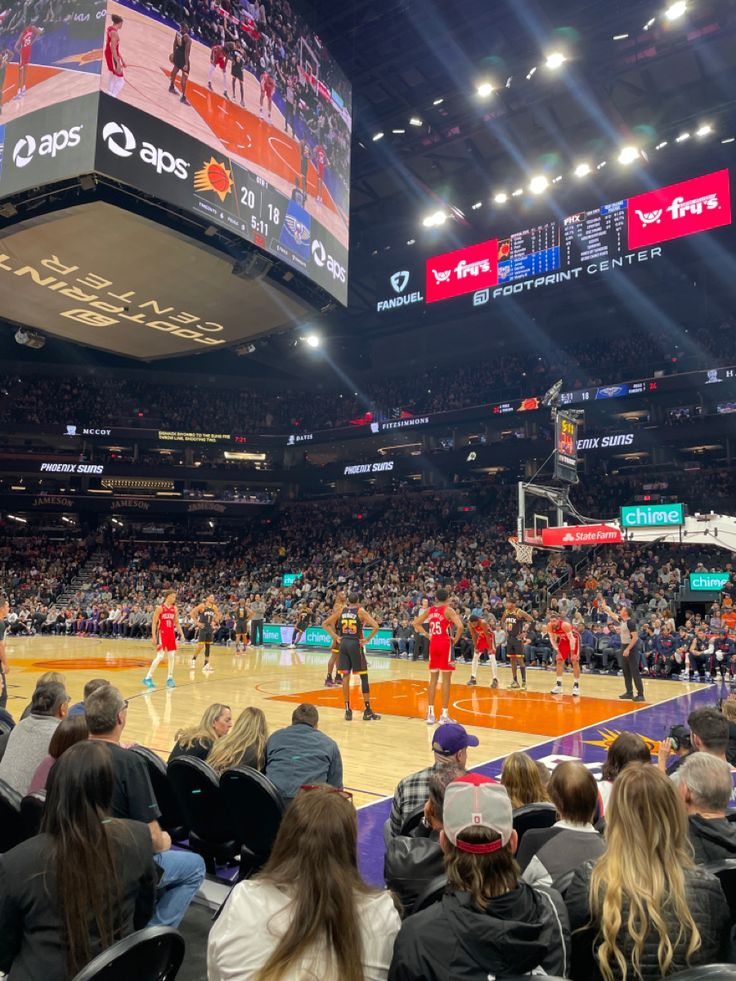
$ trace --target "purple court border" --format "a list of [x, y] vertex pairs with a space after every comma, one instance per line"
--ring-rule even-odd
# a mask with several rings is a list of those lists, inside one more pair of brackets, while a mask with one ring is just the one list
[[[565, 759], [579, 759], [591, 768], [594, 774], [598, 776], [596, 764], [602, 764], [606, 755], [605, 748], [589, 744], [591, 740], [603, 741], [607, 732], [632, 731], [657, 742], [667, 735], [671, 726], [685, 722], [689, 712], [696, 708], [715, 704], [720, 696], [720, 686], [711, 685], [692, 692], [676, 695], [666, 701], [627, 713], [534, 745], [526, 751], [536, 760], [543, 759], [551, 767]], [[362, 806], [358, 812], [359, 838], [358, 846], [360, 870], [366, 882], [383, 889], [384, 836], [384, 824], [391, 810], [391, 797]], [[472, 772], [478, 772], [493, 777], [499, 777], [505, 756], [499, 756], [472, 768]]]

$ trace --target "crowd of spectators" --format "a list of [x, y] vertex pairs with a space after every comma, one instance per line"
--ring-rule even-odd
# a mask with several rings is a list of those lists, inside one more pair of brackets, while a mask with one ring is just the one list
[[360, 383], [361, 395], [348, 388], [328, 391], [312, 388], [308, 392], [285, 389], [277, 394], [234, 386], [221, 380], [216, 384], [188, 383], [184, 386], [127, 379], [116, 376], [75, 378], [7, 375], [0, 379], [0, 423], [30, 423], [57, 427], [84, 423], [153, 426], [179, 431], [221, 433], [310, 431], [349, 425], [371, 413], [374, 418], [389, 418], [400, 410], [416, 415], [467, 407], [508, 398], [540, 396], [560, 377], [566, 390], [645, 377], [658, 369], [670, 372], [730, 363], [736, 358], [736, 333], [730, 323], [699, 332], [695, 342], [684, 351], [665, 338], [658, 340], [642, 335], [624, 338], [592, 338], [558, 347], [545, 356], [510, 349], [502, 357], [478, 358], [461, 367], [435, 368]]

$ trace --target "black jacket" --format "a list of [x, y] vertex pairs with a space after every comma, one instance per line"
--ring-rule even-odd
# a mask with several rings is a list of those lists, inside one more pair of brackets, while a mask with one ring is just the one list
[[689, 837], [695, 853], [695, 862], [699, 865], [736, 858], [736, 825], [725, 818], [715, 819], [707, 819], [697, 815], [690, 815], [689, 820]]
[[540, 965], [548, 975], [567, 976], [569, 962], [570, 932], [564, 903], [558, 893], [550, 889], [535, 889], [520, 881], [516, 889], [493, 900], [485, 912], [476, 909], [468, 892], [446, 894], [441, 901], [404, 921], [396, 940], [388, 981], [483, 981], [493, 975], [500, 977], [528, 973]]
[[[729, 909], [718, 879], [703, 869], [684, 869], [686, 896], [691, 914], [701, 933], [701, 946], [692, 957], [690, 964], [685, 961], [687, 939], [676, 947], [670, 973], [674, 974], [689, 967], [723, 961], [727, 958], [730, 921]], [[572, 932], [590, 923], [589, 890], [593, 862], [588, 862], [577, 871], [565, 895]], [[646, 939], [641, 961], [642, 981], [659, 981], [661, 974], [658, 963], [658, 936], [653, 931]], [[572, 974], [574, 981], [600, 981], [601, 977], [596, 963], [592, 969]], [[676, 938], [679, 925], [673, 913], [665, 911], [672, 941]], [[632, 943], [627, 937], [621, 945], [627, 963], [631, 963]], [[621, 911], [622, 919], [625, 924], [628, 916], [628, 903], [624, 902]], [[614, 961], [610, 961], [615, 977], [619, 977]]]
[[[63, 942], [60, 908], [64, 895], [58, 896], [55, 873], [50, 865], [51, 844], [48, 836], [41, 833], [0, 856], [0, 971], [7, 972], [9, 981], [54, 981], [67, 977], [65, 946]], [[146, 926], [153, 914], [156, 894], [156, 867], [153, 861], [151, 835], [147, 825], [136, 821], [114, 821], [112, 832], [112, 851], [121, 892], [120, 917], [123, 937]], [[90, 942], [92, 958], [101, 951], [95, 927], [90, 923]]]
[[196, 741], [190, 746], [186, 748], [180, 743], [175, 744], [170, 754], [168, 762], [181, 757], [193, 757], [205, 761], [213, 746], [212, 740], [205, 740], [203, 741]]
[[389, 841], [384, 861], [384, 878], [388, 889], [395, 893], [402, 906], [403, 916], [410, 916], [417, 901], [433, 880], [444, 874], [444, 854], [438, 842], [426, 837], [393, 836]]

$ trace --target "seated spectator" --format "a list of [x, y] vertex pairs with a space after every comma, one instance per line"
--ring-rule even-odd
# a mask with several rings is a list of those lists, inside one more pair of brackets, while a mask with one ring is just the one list
[[343, 766], [340, 752], [336, 742], [318, 730], [319, 715], [317, 710], [312, 704], [302, 703], [292, 713], [292, 725], [277, 731], [270, 736], [266, 745], [265, 756], [265, 774], [287, 801], [295, 797], [302, 785], [326, 783], [337, 789], [341, 789], [343, 784]]
[[69, 707], [68, 714], [71, 717], [84, 714], [85, 710], [85, 701], [92, 693], [100, 688], [110, 684], [107, 679], [92, 679], [85, 684], [83, 692], [83, 696], [84, 700], [73, 704]]
[[156, 877], [148, 828], [139, 822], [110, 819], [113, 790], [113, 773], [110, 754], [101, 744], [86, 741], [69, 748], [51, 772], [41, 833], [0, 856], [0, 968], [14, 981], [33, 981], [72, 978], [96, 955], [120, 939], [146, 926], [155, 907]]
[[433, 880], [442, 875], [444, 871], [443, 853], [438, 840], [442, 825], [442, 809], [447, 785], [467, 772], [461, 767], [451, 764], [440, 767], [432, 774], [429, 781], [429, 795], [425, 807], [424, 820], [431, 832], [430, 837], [393, 836], [388, 843], [384, 860], [384, 877], [387, 887], [398, 899], [401, 904], [404, 917], [411, 915], [418, 899]]
[[[15, 726], [15, 721], [12, 715], [4, 708], [0, 708], [0, 721], [8, 730], [8, 731], [0, 735], [0, 760], [2, 760], [7, 744], [10, 732]], [[0, 688], [2, 688], [2, 678], [0, 678]]]
[[607, 814], [606, 851], [602, 857], [579, 868], [565, 896], [573, 931], [590, 926], [596, 933], [593, 951], [595, 972], [585, 974], [584, 981], [628, 977], [632, 973], [643, 981], [651, 981], [690, 967], [724, 960], [731, 916], [724, 895], [716, 876], [694, 867], [687, 839], [687, 818], [672, 781], [652, 765], [632, 763], [615, 780]]
[[87, 739], [89, 735], [85, 716], [67, 717], [60, 722], [51, 738], [48, 749], [48, 755], [39, 765], [34, 774], [28, 789], [29, 794], [37, 792], [46, 788], [50, 773], [56, 762], [65, 751], [78, 742]]
[[551, 777], [551, 772], [547, 765], [540, 761], [535, 761], [542, 786], [549, 795], [549, 784]]
[[261, 709], [254, 707], [246, 707], [228, 733], [217, 742], [205, 760], [218, 774], [233, 766], [247, 766], [260, 771], [264, 770], [267, 743], [269, 734], [265, 715]]
[[324, 784], [299, 791], [285, 813], [269, 860], [261, 874], [235, 885], [223, 909], [210, 931], [208, 945], [208, 981], [253, 981], [257, 979], [318, 978], [351, 981], [384, 981], [400, 921], [389, 893], [372, 890], [361, 880], [357, 866], [357, 818], [348, 793]]
[[729, 765], [707, 754], [695, 752], [683, 762], [674, 779], [687, 810], [689, 838], [694, 850], [696, 865], [736, 858], [736, 826], [725, 817], [733, 789], [731, 771]]
[[464, 727], [456, 723], [448, 723], [437, 728], [434, 732], [432, 746], [435, 761], [433, 765], [404, 778], [399, 782], [394, 793], [390, 817], [390, 829], [392, 835], [399, 835], [404, 822], [411, 813], [426, 803], [429, 795], [429, 784], [431, 776], [443, 766], [452, 765], [466, 769], [468, 747], [475, 747], [479, 745], [478, 738], [468, 734]]
[[452, 782], [446, 789], [440, 842], [444, 851], [448, 888], [441, 901], [405, 920], [396, 941], [388, 981], [446, 981], [452, 977], [483, 981], [489, 977], [535, 973], [565, 975], [569, 957], [570, 936], [566, 911], [558, 892], [533, 888], [521, 880], [514, 856], [517, 841], [510, 800], [505, 788], [481, 774], [468, 774]]
[[[65, 687], [65, 676], [59, 672], [53, 671], [49, 671], [40, 675], [35, 684], [35, 688], [51, 683], [57, 683]], [[26, 706], [21, 715], [21, 721], [29, 716], [32, 711], [32, 702]]]
[[509, 755], [504, 762], [500, 782], [506, 789], [514, 809], [536, 803], [549, 802], [550, 798], [542, 783], [536, 763], [528, 754], [521, 752], [516, 752]]
[[549, 783], [549, 796], [558, 813], [558, 821], [549, 829], [529, 829], [524, 835], [518, 857], [525, 881], [532, 885], [554, 885], [558, 879], [588, 860], [600, 857], [605, 849], [604, 841], [593, 826], [598, 800], [598, 789], [594, 777], [582, 763], [568, 761], [557, 764]]
[[232, 727], [232, 713], [229, 706], [219, 703], [214, 703], [207, 708], [198, 725], [180, 730], [175, 735], [176, 743], [169, 756], [169, 762], [180, 756], [194, 757], [205, 760], [217, 741], [227, 736]]
[[736, 698], [731, 695], [722, 702], [721, 709], [724, 716], [727, 720], [729, 725], [729, 741], [726, 753], [727, 760], [731, 766], [736, 765]]
[[52, 682], [36, 688], [33, 694], [30, 715], [17, 724], [9, 736], [7, 746], [0, 764], [0, 779], [22, 795], [26, 795], [36, 770], [48, 754], [50, 740], [61, 721], [66, 717], [69, 697], [62, 684]]
[[651, 763], [651, 751], [641, 736], [630, 732], [621, 732], [611, 744], [608, 750], [606, 760], [603, 765], [598, 789], [602, 806], [602, 813], [605, 814], [611, 794], [614, 782], [619, 775], [632, 762]]
[[184, 916], [194, 895], [202, 884], [205, 874], [204, 860], [200, 856], [187, 851], [171, 850], [171, 837], [162, 830], [158, 822], [160, 814], [145, 762], [139, 756], [119, 744], [126, 721], [128, 704], [115, 687], [107, 686], [96, 690], [86, 702], [86, 718], [91, 740], [102, 743], [109, 751], [113, 768], [113, 792], [111, 810], [113, 817], [143, 822], [148, 825], [155, 862], [162, 873], [158, 886], [156, 904], [150, 925], [177, 927]]

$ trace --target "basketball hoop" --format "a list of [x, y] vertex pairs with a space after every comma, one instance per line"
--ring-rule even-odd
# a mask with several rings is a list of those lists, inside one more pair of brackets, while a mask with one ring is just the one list
[[514, 549], [517, 560], [520, 564], [531, 565], [533, 562], [533, 556], [534, 546], [525, 542], [521, 542], [515, 535], [507, 539]]

